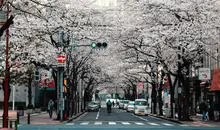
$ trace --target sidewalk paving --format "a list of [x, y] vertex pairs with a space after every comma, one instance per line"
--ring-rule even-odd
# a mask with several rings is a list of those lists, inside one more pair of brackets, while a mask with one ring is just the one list
[[153, 114], [148, 114], [151, 116], [152, 116], [166, 120], [170, 120], [169, 121], [181, 124], [190, 125], [199, 126], [214, 127], [220, 127], [220, 122], [216, 121], [209, 121], [211, 120], [207, 121], [203, 121], [202, 119], [202, 115], [200, 114], [194, 115], [196, 116], [191, 116], [192, 121], [179, 121], [178, 119], [174, 118], [170, 118], [163, 116], [161, 116]]
[[[9, 118], [10, 116], [17, 117], [17, 110], [12, 111], [14, 110], [9, 110], [8, 112]], [[30, 115], [33, 116], [46, 113], [47, 112], [43, 111], [39, 113], [34, 113]], [[28, 111], [24, 110], [24, 116], [20, 116], [20, 118], [24, 118], [28, 116], [27, 112]], [[0, 110], [0, 119], [2, 119], [3, 114], [3, 110]]]
[[[34, 125], [41, 124], [61, 124], [65, 123], [70, 122], [79, 117], [85, 113], [85, 111], [81, 112], [75, 115], [76, 116], [69, 117], [69, 119], [62, 122], [61, 122], [58, 120], [56, 120], [57, 115], [54, 113], [53, 112], [53, 116], [54, 117], [50, 118], [48, 113], [46, 112], [40, 114], [36, 114], [36, 116], [32, 116], [30, 119], [30, 124]], [[21, 120], [20, 118], [20, 123], [18, 124], [23, 125], [27, 124], [27, 118], [22, 118]]]
[[[54, 113], [52, 118], [50, 118], [48, 113], [42, 113], [44, 114], [39, 114], [35, 116], [32, 116], [30, 119], [30, 124], [34, 125], [43, 124], [62, 124], [62, 122], [55, 120], [56, 118], [56, 113], [55, 115]], [[19, 124], [22, 125], [26, 125], [27, 123], [27, 118], [22, 118], [21, 120], [20, 118]]]

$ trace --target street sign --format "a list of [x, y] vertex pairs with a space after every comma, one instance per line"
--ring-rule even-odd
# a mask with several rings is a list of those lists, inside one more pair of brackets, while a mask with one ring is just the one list
[[199, 80], [210, 80], [211, 78], [211, 72], [210, 68], [199, 68]]
[[66, 56], [64, 55], [58, 55], [57, 58], [57, 62], [59, 67], [64, 67], [66, 62]]
[[0, 25], [4, 25], [7, 20], [7, 17], [6, 12], [5, 12], [1, 10], [0, 13]]

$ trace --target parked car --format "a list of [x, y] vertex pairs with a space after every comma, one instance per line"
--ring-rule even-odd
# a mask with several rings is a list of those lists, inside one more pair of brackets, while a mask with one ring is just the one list
[[95, 101], [95, 102], [99, 107], [100, 109], [101, 107], [101, 102], [99, 101]]
[[146, 99], [137, 99], [135, 100], [134, 109], [134, 114], [137, 115], [148, 115], [149, 113], [149, 106]]
[[133, 112], [134, 110], [134, 101], [129, 101], [127, 108], [127, 112]]
[[119, 109], [122, 109], [123, 108], [123, 104], [125, 103], [123, 103], [124, 101], [125, 100], [120, 100], [119, 103]]
[[99, 104], [98, 104], [95, 102], [89, 102], [87, 106], [87, 111], [91, 112], [92, 111], [98, 111], [100, 107]]
[[123, 105], [123, 109], [126, 110], [127, 110], [127, 108], [129, 100], [124, 100]]

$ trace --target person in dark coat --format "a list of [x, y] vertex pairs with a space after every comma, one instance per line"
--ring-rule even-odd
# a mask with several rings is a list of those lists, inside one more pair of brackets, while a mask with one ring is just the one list
[[200, 109], [202, 112], [202, 120], [207, 121], [206, 112], [207, 114], [208, 107], [208, 103], [207, 103], [205, 98], [203, 98], [203, 100], [200, 104]]

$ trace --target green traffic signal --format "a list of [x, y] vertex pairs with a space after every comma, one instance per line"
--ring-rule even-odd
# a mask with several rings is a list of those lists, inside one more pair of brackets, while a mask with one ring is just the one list
[[100, 47], [106, 48], [107, 47], [107, 43], [105, 42], [102, 43], [100, 42], [96, 43], [92, 43], [91, 46], [93, 48], [102, 48]]
[[94, 48], [96, 48], [96, 43], [92, 43], [91, 46]]

